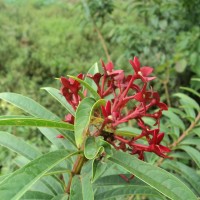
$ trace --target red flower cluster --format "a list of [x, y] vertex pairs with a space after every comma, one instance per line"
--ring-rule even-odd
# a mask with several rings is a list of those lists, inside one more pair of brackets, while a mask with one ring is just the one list
[[[110, 100], [108, 100], [105, 106], [101, 106], [101, 113], [94, 117], [103, 117], [103, 122], [97, 133], [93, 134], [96, 136], [102, 135], [105, 140], [112, 144], [116, 149], [120, 149], [124, 151], [128, 151], [132, 154], [138, 154], [139, 159], [144, 159], [144, 152], [153, 152], [162, 157], [169, 157], [164, 154], [170, 152], [170, 149], [160, 144], [164, 136], [164, 133], [160, 133], [159, 127], [160, 123], [160, 119], [163, 110], [168, 110], [167, 105], [161, 102], [160, 99], [159, 94], [151, 89], [153, 88], [148, 89], [150, 81], [156, 78], [148, 76], [153, 72], [153, 68], [147, 66], [141, 67], [138, 58], [134, 56], [134, 59], [129, 61], [135, 72], [131, 75], [125, 76], [124, 71], [122, 70], [115, 70], [112, 61], [105, 65], [102, 61], [103, 74], [99, 73], [92, 75], [86, 75], [89, 77], [97, 84], [97, 92], [101, 98], [109, 97]], [[70, 78], [68, 79], [61, 76], [61, 81], [62, 85], [61, 92], [68, 102], [76, 110], [77, 107], [82, 98], [79, 94], [80, 89], [82, 88], [79, 82]], [[130, 139], [115, 134], [115, 130], [120, 124], [125, 123], [132, 119], [136, 120], [137, 124], [141, 129], [141, 134]], [[155, 125], [158, 128], [152, 129], [144, 123], [142, 117], [149, 117], [155, 119]], [[69, 113], [66, 117], [65, 121], [74, 124], [74, 117]], [[105, 125], [111, 128], [113, 133], [108, 134], [104, 131]], [[147, 142], [145, 145], [137, 142], [140, 138], [145, 138]], [[78, 78], [83, 79], [83, 75], [79, 73]], [[153, 111], [156, 106], [158, 109], [155, 113]], [[125, 108], [130, 111], [125, 112]], [[87, 94], [86, 90], [83, 94]]]

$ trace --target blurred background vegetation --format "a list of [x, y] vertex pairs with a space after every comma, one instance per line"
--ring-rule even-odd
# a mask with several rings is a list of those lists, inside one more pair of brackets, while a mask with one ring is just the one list
[[[198, 95], [195, 95], [200, 88], [199, 80], [200, 76], [200, 7], [199, 0], [129, 0], [125, 1], [121, 0], [39, 0], [0, 0], [0, 92], [15, 92], [31, 97], [56, 113], [63, 119], [65, 113], [46, 92], [39, 89], [46, 86], [60, 87], [59, 81], [55, 80], [55, 78], [69, 74], [75, 75], [81, 72], [86, 73], [89, 68], [97, 61], [101, 58], [106, 62], [111, 59], [117, 68], [121, 68], [125, 69], [127, 73], [133, 71], [128, 61], [137, 55], [144, 65], [148, 65], [154, 67], [154, 72], [158, 79], [154, 83], [154, 87], [161, 95], [162, 100], [166, 102], [169, 106], [175, 106], [179, 103], [176, 98], [172, 97], [174, 93], [181, 90], [198, 101]], [[45, 140], [41, 134], [36, 135], [37, 131], [33, 129], [30, 134], [30, 129], [18, 128], [13, 129], [9, 132], [19, 135], [23, 135], [41, 148]], [[10, 114], [20, 112], [5, 102], [0, 102], [0, 112], [3, 114]], [[10, 163], [13, 155], [5, 150], [0, 152], [0, 160], [3, 160], [3, 166], [6, 162]]]

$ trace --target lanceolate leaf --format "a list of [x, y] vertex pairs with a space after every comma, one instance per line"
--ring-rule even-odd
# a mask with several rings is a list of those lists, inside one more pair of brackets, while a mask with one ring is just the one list
[[92, 182], [93, 182], [101, 176], [106, 169], [107, 167], [107, 162], [104, 162], [100, 160], [94, 159], [92, 165]]
[[[128, 185], [126, 186], [137, 185], [146, 185], [147, 187], [146, 183], [142, 182], [141, 180], [136, 177], [135, 177], [128, 182], [127, 182], [123, 179], [122, 178], [122, 177], [117, 174], [118, 175], [110, 175], [102, 177], [98, 179], [94, 182], [94, 185], [98, 187], [109, 186], [107, 187], [118, 186], [123, 186]], [[128, 178], [132, 175], [129, 174], [122, 174]]]
[[175, 171], [179, 174], [186, 179], [186, 181], [190, 183], [190, 184], [199, 195], [200, 195], [200, 175], [196, 173], [196, 171], [190, 167], [189, 167], [186, 165], [182, 163], [176, 161], [172, 161], [166, 160], [162, 165], [162, 167], [167, 167], [169, 170], [169, 168]]
[[28, 144], [24, 141], [22, 139], [18, 138], [17, 137], [6, 132], [0, 131], [0, 145], [1, 145], [14, 151], [19, 154], [23, 155], [24, 156], [30, 160], [31, 160], [41, 155], [41, 153], [35, 148]]
[[71, 124], [66, 123], [61, 121], [55, 121], [43, 119], [37, 118], [32, 118], [24, 116], [16, 118], [12, 118], [5, 116], [5, 118], [0, 118], [0, 126], [25, 126], [40, 127], [44, 127], [57, 128], [69, 130], [73, 131], [74, 130], [74, 126]]
[[188, 87], [181, 87], [179, 88], [187, 91], [199, 97], [200, 97], [200, 93], [199, 93], [193, 89]]
[[51, 200], [68, 200], [68, 194], [60, 194], [58, 195], [53, 197]]
[[83, 86], [89, 90], [92, 95], [96, 100], [100, 99], [100, 97], [98, 93], [86, 82], [74, 76], [72, 76], [68, 75], [68, 77], [73, 79], [77, 81], [83, 85]]
[[163, 199], [161, 195], [154, 189], [148, 186], [141, 186], [135, 185], [137, 186], [128, 186], [120, 187], [100, 193], [97, 195], [95, 195], [95, 200], [104, 200], [114, 198], [119, 198], [123, 199], [124, 196], [131, 195], [144, 195], [149, 197], [150, 196], [156, 196], [160, 198], [158, 199]]
[[[124, 128], [120, 128], [116, 130], [116, 134], [119, 135], [123, 136], [132, 137], [138, 136], [141, 132], [141, 130], [137, 128], [131, 127], [122, 127]], [[141, 139], [143, 139], [142, 137]]]
[[61, 94], [59, 90], [51, 87], [43, 87], [45, 88], [41, 88], [45, 90], [50, 94], [65, 107], [74, 117], [75, 113], [75, 112], [70, 104], [66, 101], [65, 97]]
[[12, 174], [10, 173], [11, 174], [1, 175], [0, 178], [0, 182], [1, 182], [6, 178]]
[[92, 175], [92, 161], [87, 161], [89, 162], [85, 163], [83, 167], [82, 167], [80, 179], [82, 187], [83, 199], [84, 200], [94, 200], [94, 194], [91, 181]]
[[177, 148], [184, 150], [187, 154], [188, 152], [188, 155], [192, 158], [199, 168], [200, 168], [200, 152], [197, 150], [189, 146], [181, 146]]
[[94, 200], [94, 195], [92, 186], [91, 181], [91, 177], [92, 171], [91, 173], [92, 167], [92, 162], [90, 161], [86, 163], [85, 163], [81, 171], [81, 175], [76, 175], [73, 177], [71, 186], [70, 191], [70, 200]]
[[171, 174], [164, 170], [142, 161], [133, 156], [123, 152], [118, 151], [114, 151], [113, 157], [111, 157], [108, 159], [126, 169], [129, 172], [133, 174], [137, 177], [145, 182], [152, 187], [171, 199], [176, 200], [188, 200], [188, 199], [192, 200], [196, 200], [197, 198], [189, 188], [177, 178]]
[[[95, 91], [97, 91], [97, 87], [95, 82], [90, 78], [89, 77], [85, 77], [84, 81], [90, 85]], [[96, 62], [89, 70], [87, 74], [91, 75], [95, 75], [94, 74], [99, 72], [98, 66]]]
[[200, 143], [200, 138], [195, 137], [197, 138], [193, 137], [195, 138], [188, 138], [190, 137], [187, 138], [180, 142], [182, 143], [179, 144], [184, 145], [194, 145], [198, 146]]
[[179, 117], [179, 116], [175, 114], [175, 113], [170, 110], [166, 111], [163, 111], [163, 115], [167, 116], [171, 121], [172, 125], [173, 123], [175, 127], [178, 127], [182, 129], [183, 130], [185, 130], [185, 126], [183, 122]]
[[40, 157], [32, 161], [23, 167], [18, 170], [17, 170], [11, 175], [0, 183], [0, 195], [1, 199], [6, 200], [16, 200], [20, 199], [29, 188], [47, 172], [52, 168], [65, 159], [66, 159], [80, 152], [77, 152], [69, 153], [69, 151], [65, 150], [60, 150], [52, 152], [51, 152]]
[[[9, 92], [7, 93], [0, 93], [0, 99], [2, 99], [14, 105], [15, 106], [20, 108], [31, 115], [36, 117], [51, 120], [60, 120], [58, 117], [39, 104], [33, 100], [27, 97], [14, 93], [9, 93]], [[60, 140], [56, 140], [57, 133], [53, 133], [55, 129], [49, 128], [39, 128], [45, 137], [58, 147], [63, 146], [62, 143], [64, 141]], [[56, 132], [58, 132], [57, 129]], [[50, 133], [52, 134], [49, 134]]]
[[[41, 180], [38, 180], [42, 182], [45, 184], [45, 185], [49, 187], [54, 194], [60, 194], [64, 193], [64, 191], [63, 184], [61, 180], [55, 176], [49, 176], [48, 177], [47, 172], [44, 177], [43, 176]], [[68, 167], [67, 165], [66, 168]], [[32, 188], [31, 189], [32, 191]]]
[[70, 200], [83, 200], [82, 188], [80, 180], [80, 176], [76, 175], [75, 175], [72, 180], [71, 186], [70, 189]]
[[92, 107], [95, 103], [95, 100], [92, 98], [88, 98], [90, 97], [83, 99], [80, 103], [78, 107], [76, 112], [75, 123], [75, 128], [74, 126], [75, 134], [75, 138], [77, 146], [80, 147], [83, 141], [83, 138], [87, 131], [91, 116], [92, 112], [91, 114]]
[[44, 177], [43, 177], [34, 184], [30, 189], [32, 191], [38, 191], [50, 194], [51, 195], [56, 195], [64, 192], [64, 191], [59, 180], [56, 179], [55, 176], [46, 176], [46, 173]]
[[[39, 128], [39, 129], [44, 136], [50, 141], [59, 149], [63, 148], [63, 147], [67, 149], [71, 149], [70, 150], [75, 147], [76, 147], [76, 145], [71, 133], [67, 134], [64, 133], [57, 130], [53, 128], [44, 128], [43, 127]], [[60, 134], [64, 135], [67, 140], [62, 138], [56, 138], [58, 134], [59, 136]]]
[[35, 199], [43, 200], [52, 199], [53, 197], [52, 195], [45, 193], [37, 191], [29, 191], [25, 193], [20, 199], [21, 200], [37, 200]]
[[4, 100], [12, 104], [30, 114], [36, 117], [53, 120], [61, 120], [57, 116], [42, 106], [33, 100], [29, 98], [19, 94], [15, 93], [6, 92], [4, 93], [0, 93], [0, 99]]
[[88, 133], [87, 132], [88, 126], [91, 119], [91, 116], [94, 109], [101, 105], [105, 104], [105, 100], [103, 99], [101, 99], [96, 102], [95, 101], [93, 98], [88, 97], [84, 99], [83, 99], [79, 105], [76, 112], [75, 123], [74, 129], [75, 133], [75, 138], [77, 146], [80, 147], [81, 143], [82, 145], [84, 134]]
[[181, 93], [177, 93], [172, 96], [176, 96], [182, 99], [182, 101], [186, 103], [186, 105], [188, 105], [194, 108], [195, 108], [198, 112], [200, 108], [197, 102], [193, 99], [185, 94]]

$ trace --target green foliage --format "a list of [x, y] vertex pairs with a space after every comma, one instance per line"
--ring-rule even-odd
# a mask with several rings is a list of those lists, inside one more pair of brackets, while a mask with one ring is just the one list
[[171, 199], [196, 199], [196, 196], [190, 191], [188, 189], [180, 180], [163, 170], [153, 166], [149, 164], [144, 163], [141, 161], [130, 155], [120, 152], [115, 152], [114, 155], [109, 159], [113, 162], [116, 163], [121, 166], [129, 172], [133, 174], [143, 181], [163, 194]]
[[26, 165], [20, 169], [15, 171], [13, 174], [3, 180], [0, 185], [0, 190], [1, 198], [6, 199], [4, 200], [16, 199], [14, 200], [20, 199], [27, 190], [48, 171], [55, 166], [60, 162], [65, 159], [66, 159], [71, 156], [76, 154], [77, 152], [73, 153], [69, 153], [69, 151], [67, 150], [59, 150], [47, 154], [37, 158]]
[[73, 131], [74, 130], [74, 126], [70, 124], [65, 123], [61, 121], [54, 121], [46, 120], [38, 118], [32, 118], [24, 116], [12, 117], [14, 116], [8, 116], [1, 118], [0, 119], [0, 126], [6, 126], [4, 125], [14, 126], [21, 126], [44, 127], [58, 128], [63, 129], [69, 130]]

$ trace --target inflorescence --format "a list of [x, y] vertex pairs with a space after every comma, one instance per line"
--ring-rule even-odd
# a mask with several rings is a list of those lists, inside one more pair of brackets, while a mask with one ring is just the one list
[[[97, 87], [97, 92], [102, 99], [107, 98], [107, 102], [105, 106], [101, 106], [101, 112], [95, 112], [96, 117], [100, 117], [102, 121], [100, 128], [92, 135], [97, 136], [103, 136], [106, 141], [113, 145], [116, 149], [129, 152], [132, 154], [138, 154], [138, 159], [144, 160], [144, 152], [153, 152], [159, 156], [166, 158], [167, 157], [166, 153], [171, 152], [169, 148], [160, 144], [164, 136], [163, 132], [160, 133], [160, 119], [162, 115], [162, 111], [168, 109], [167, 105], [160, 101], [159, 93], [154, 91], [149, 85], [149, 82], [155, 79], [157, 77], [148, 76], [153, 72], [153, 68], [146, 66], [141, 67], [141, 65], [137, 57], [129, 61], [134, 71], [133, 75], [125, 75], [123, 70], [115, 70], [112, 61], [105, 65], [103, 61], [102, 63], [103, 73], [89, 74], [86, 75], [80, 74], [76, 77], [83, 80], [86, 76], [92, 79], [95, 83]], [[82, 86], [76, 79], [61, 77], [62, 86], [60, 91], [70, 105], [76, 110], [80, 102], [87, 94], [87, 90], [83, 90]], [[131, 120], [135, 120], [138, 126], [141, 130], [141, 133], [137, 136], [130, 138], [115, 134], [116, 129], [122, 124], [130, 121]], [[155, 122], [154, 126], [157, 127], [153, 129], [144, 123], [143, 118], [144, 117], [154, 118]], [[65, 116], [65, 121], [74, 125], [74, 116], [70, 114]], [[113, 133], [106, 133], [104, 129], [109, 126]], [[139, 143], [138, 140], [142, 138], [146, 140], [146, 144]]]

